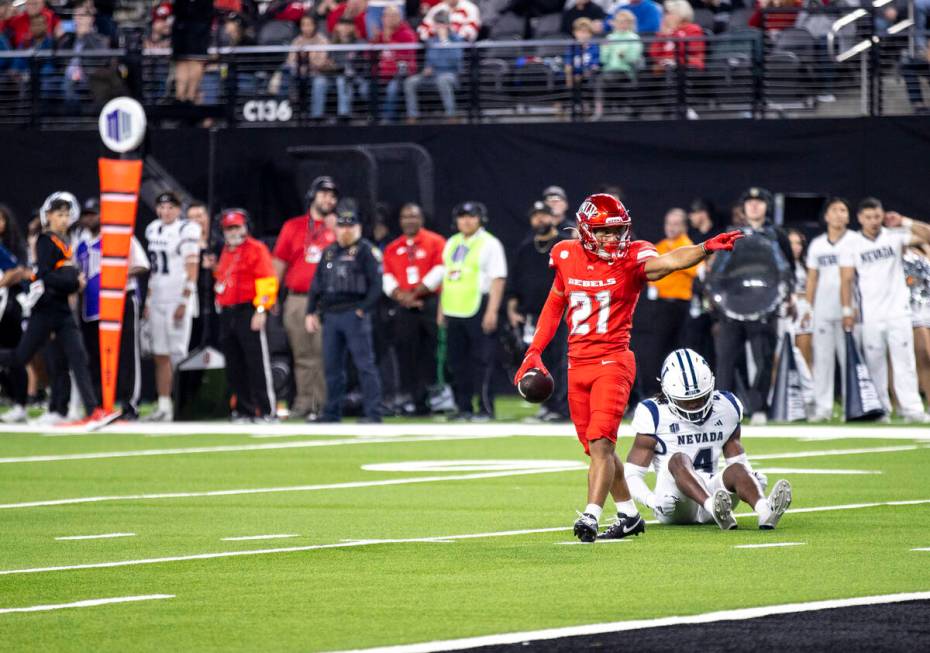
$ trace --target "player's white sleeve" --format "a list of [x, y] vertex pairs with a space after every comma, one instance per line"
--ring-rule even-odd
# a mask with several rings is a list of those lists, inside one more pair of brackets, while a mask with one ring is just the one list
[[839, 267], [855, 267], [856, 261], [856, 256], [858, 248], [858, 239], [853, 239], [851, 238], [849, 243], [840, 247], [838, 261]]
[[[650, 400], [646, 400], [638, 404], [634, 412], [634, 416], [631, 425], [635, 433], [652, 434], [656, 434], [658, 426], [658, 411], [655, 403]], [[655, 407], [655, 410], [650, 409]]]
[[805, 264], [808, 269], [819, 269], [818, 258], [816, 252], [819, 241], [815, 239], [811, 244], [808, 250], [806, 259]]
[[629, 463], [624, 463], [624, 475], [626, 479], [628, 487], [633, 498], [639, 503], [652, 509], [655, 505], [655, 496], [648, 487], [645, 482], [644, 477], [649, 468]]
[[187, 222], [182, 227], [180, 231], [180, 241], [178, 250], [181, 256], [185, 259], [198, 256], [200, 252], [200, 246], [201, 230], [200, 225], [194, 222]]
[[721, 399], [731, 407], [735, 414], [735, 423], [734, 428], [740, 424], [744, 415], [743, 405], [738, 397], [729, 391], [720, 391]]

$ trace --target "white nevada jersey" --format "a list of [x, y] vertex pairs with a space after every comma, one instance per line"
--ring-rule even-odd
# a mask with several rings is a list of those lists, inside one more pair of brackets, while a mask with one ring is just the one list
[[724, 445], [739, 427], [743, 414], [742, 403], [729, 391], [714, 391], [712, 409], [707, 419], [701, 424], [683, 420], [672, 413], [667, 403], [660, 403], [652, 399], [642, 401], [635, 409], [632, 425], [636, 433], [650, 435], [655, 439], [653, 467], [657, 474], [666, 470], [669, 459], [673, 454], [681, 452], [691, 460], [695, 469], [712, 477], [716, 472]]
[[200, 249], [199, 245], [201, 230], [198, 224], [190, 221], [178, 219], [169, 224], [163, 223], [160, 219], [156, 219], [146, 227], [145, 235], [151, 268], [148, 287], [151, 293], [151, 302], [159, 304], [170, 303], [176, 304], [182, 301], [182, 295], [187, 279], [185, 260], [190, 257], [197, 257]]

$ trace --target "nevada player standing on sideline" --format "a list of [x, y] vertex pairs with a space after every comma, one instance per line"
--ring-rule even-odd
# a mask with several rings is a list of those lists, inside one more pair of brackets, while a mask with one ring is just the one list
[[644, 531], [644, 524], [630, 495], [623, 473], [623, 466], [615, 452], [618, 427], [625, 411], [635, 373], [635, 360], [629, 346], [633, 310], [646, 281], [656, 281], [675, 271], [696, 265], [714, 251], [731, 250], [743, 233], [737, 231], [721, 234], [695, 246], [686, 246], [660, 256], [650, 242], [630, 240], [631, 219], [623, 204], [611, 195], [595, 194], [584, 200], [576, 215], [580, 240], [558, 242], [551, 250], [550, 264], [556, 271], [555, 279], [539, 318], [536, 334], [514, 379], [515, 384], [531, 369], [546, 370], [540, 355], [556, 332], [566, 307], [569, 327], [568, 352], [568, 403], [577, 435], [591, 461], [589, 469], [587, 507], [574, 526], [574, 534], [584, 542], [593, 542], [597, 536], [598, 522], [609, 490], [617, 505], [618, 520], [612, 532], [617, 538]]
[[[785, 480], [778, 480], [767, 500], [761, 495], [767, 482], [763, 474], [753, 472], [740, 440], [740, 425], [743, 415], [742, 405], [732, 393], [725, 391], [716, 392], [714, 375], [703, 357], [688, 349], [677, 349], [665, 359], [660, 377], [661, 393], [657, 398], [641, 402], [634, 413], [633, 426], [637, 434], [625, 464], [625, 473], [633, 498], [653, 510], [661, 524], [704, 524], [714, 522], [724, 531], [738, 527], [731, 510], [742, 499], [757, 511], [759, 529], [773, 529], [791, 503], [791, 485]], [[643, 479], [650, 464], [654, 466], [657, 476], [655, 492], [651, 492]], [[718, 462], [722, 453], [726, 458], [726, 467], [718, 472]], [[601, 538], [610, 539], [612, 534], [610, 528]]]
[[[930, 241], [930, 225], [891, 212], [885, 213], [878, 199], [868, 198], [859, 203], [858, 218], [862, 231], [840, 255], [843, 328], [848, 331], [853, 330], [855, 313], [852, 302], [854, 279], [859, 298], [859, 317], [862, 327], [862, 343], [867, 366], [879, 398], [888, 414], [892, 411], [888, 389], [888, 359], [890, 355], [895, 394], [901, 415], [906, 421], [923, 423], [930, 422], [930, 417], [925, 412], [917, 388], [917, 375], [911, 319], [910, 297], [903, 268], [903, 254], [908, 246]], [[887, 227], [903, 227], [902, 231], [883, 228], [883, 220]]]
[[808, 250], [806, 265], [808, 272], [806, 286], [806, 300], [811, 310], [801, 317], [802, 325], [812, 324], [813, 334], [813, 375], [815, 398], [815, 410], [813, 421], [829, 420], [833, 416], [835, 363], [839, 359], [841, 383], [845, 384], [846, 349], [839, 292], [840, 286], [839, 261], [841, 250], [857, 237], [847, 229], [851, 212], [848, 203], [843, 198], [830, 198], [824, 207], [823, 218], [827, 226], [827, 231], [812, 240]]
[[158, 196], [156, 204], [157, 219], [146, 226], [145, 235], [151, 268], [148, 286], [148, 295], [143, 317], [150, 322], [151, 348], [154, 358], [158, 402], [156, 410], [145, 421], [173, 421], [172, 391], [173, 367], [187, 355], [193, 316], [193, 303], [196, 298], [201, 230], [197, 223], [180, 218], [181, 204], [174, 192], [164, 192]]

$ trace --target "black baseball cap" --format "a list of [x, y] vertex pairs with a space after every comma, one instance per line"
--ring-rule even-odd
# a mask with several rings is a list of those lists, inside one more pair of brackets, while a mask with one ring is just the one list
[[336, 222], [337, 226], [351, 226], [359, 224], [359, 220], [357, 212], [351, 209], [342, 209], [337, 214]]
[[176, 206], [181, 206], [181, 203], [178, 197], [174, 192], [170, 191], [166, 191], [158, 195], [156, 201], [156, 205], [163, 203], [168, 203], [172, 204]]
[[544, 199], [552, 196], [556, 196], [562, 199], [567, 201], [567, 195], [565, 191], [562, 187], [555, 185], [551, 185], [544, 189], [542, 195]]
[[772, 194], [766, 189], [761, 187], [753, 186], [744, 191], [740, 199], [740, 205], [751, 199], [756, 199], [764, 201], [770, 208], [772, 203]]
[[100, 214], [100, 206], [99, 201], [96, 197], [86, 199], [84, 202], [81, 209], [81, 215], [88, 214]]
[[532, 218], [535, 214], [542, 213], [546, 214], [550, 216], [554, 216], [552, 209], [546, 204], [542, 201], [535, 201], [527, 212], [527, 218]]

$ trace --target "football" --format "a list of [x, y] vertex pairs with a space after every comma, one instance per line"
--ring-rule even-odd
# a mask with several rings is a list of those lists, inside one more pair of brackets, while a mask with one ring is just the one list
[[526, 372], [519, 382], [517, 386], [518, 391], [525, 400], [531, 403], [541, 403], [550, 397], [554, 389], [554, 381], [551, 375], [536, 368], [532, 368]]

